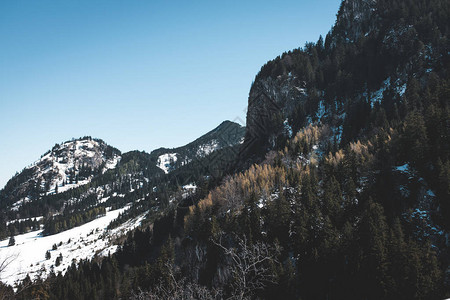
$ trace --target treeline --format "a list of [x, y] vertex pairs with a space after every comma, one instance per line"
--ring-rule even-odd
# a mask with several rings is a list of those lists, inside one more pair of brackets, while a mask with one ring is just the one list
[[106, 211], [105, 207], [101, 206], [81, 211], [77, 211], [61, 215], [57, 215], [47, 219], [44, 223], [43, 235], [50, 235], [58, 233], [81, 225], [91, 221], [97, 218], [97, 217], [105, 215]]
[[4, 239], [8, 237], [14, 236], [14, 235], [26, 233], [30, 231], [39, 230], [42, 223], [42, 220], [38, 220], [35, 218], [30, 218], [28, 219], [23, 220], [19, 220], [12, 222], [5, 222], [7, 221], [0, 222], [0, 239]]
[[30, 218], [30, 219], [15, 221], [16, 222], [11, 222], [7, 225], [7, 229], [10, 233], [10, 235], [27, 233], [27, 232], [35, 230], [38, 230], [42, 221], [38, 220], [35, 218]]

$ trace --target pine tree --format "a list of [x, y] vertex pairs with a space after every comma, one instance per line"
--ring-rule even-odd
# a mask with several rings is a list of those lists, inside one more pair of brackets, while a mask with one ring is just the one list
[[[386, 296], [387, 272], [387, 244], [388, 240], [387, 223], [382, 206], [369, 198], [360, 226], [360, 246], [363, 253], [360, 272], [365, 275], [361, 276], [362, 291], [371, 299], [380, 299]], [[371, 293], [367, 294], [368, 290]]]
[[324, 213], [328, 215], [335, 225], [340, 220], [341, 216], [342, 197], [342, 193], [338, 182], [333, 175], [329, 181], [325, 183], [324, 190], [323, 198], [324, 208]]
[[403, 150], [407, 158], [412, 164], [415, 168], [423, 169], [426, 161], [425, 159], [427, 154], [428, 145], [428, 141], [424, 119], [423, 119], [422, 115], [417, 112], [413, 112], [408, 114], [405, 121], [404, 128], [404, 132], [402, 138], [403, 146]]
[[14, 235], [11, 235], [10, 240], [9, 238], [8, 246], [14, 246], [15, 244], [15, 239]]
[[269, 202], [267, 208], [266, 227], [268, 231], [268, 238], [272, 241], [278, 239], [283, 247], [286, 245], [289, 239], [290, 210], [289, 202], [286, 199], [285, 195], [281, 191], [278, 198], [274, 200]]
[[60, 255], [56, 258], [55, 265], [57, 267], [60, 265], [63, 259], [62, 253], [60, 253]]

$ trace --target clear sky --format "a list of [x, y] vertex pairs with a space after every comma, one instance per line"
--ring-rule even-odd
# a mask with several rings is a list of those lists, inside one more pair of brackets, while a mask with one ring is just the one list
[[150, 151], [159, 147], [173, 147], [185, 144], [214, 128], [224, 120], [244, 120], [249, 89], [256, 74], [264, 63], [286, 51], [303, 46], [308, 41], [317, 41], [320, 34], [325, 35], [334, 23], [340, 0], [292, 1], [229, 1], [81, 0], [0, 0], [0, 188], [17, 172], [36, 160], [55, 144], [77, 137], [88, 135], [102, 139], [123, 151], [136, 150]]

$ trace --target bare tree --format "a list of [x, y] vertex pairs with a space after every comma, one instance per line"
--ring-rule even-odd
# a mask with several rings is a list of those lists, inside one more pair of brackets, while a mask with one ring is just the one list
[[18, 255], [17, 253], [15, 254], [9, 254], [2, 258], [0, 258], [0, 280], [4, 271], [13, 261], [17, 259]]
[[169, 300], [191, 300], [195, 299], [202, 300], [208, 300], [223, 299], [220, 295], [222, 293], [215, 290], [210, 290], [207, 288], [196, 283], [180, 281], [180, 285], [167, 287], [161, 284], [158, 285], [151, 290], [146, 292], [142, 291], [132, 296], [130, 300], [158, 300], [162, 299]]
[[[0, 280], [1, 280], [3, 276], [2, 276], [6, 268], [13, 262], [17, 259], [18, 255], [17, 253], [15, 254], [9, 254], [4, 257], [3, 256], [0, 260]], [[13, 299], [14, 295], [14, 291], [13, 291], [12, 287], [9, 286], [0, 281], [0, 300], [11, 299]]]
[[249, 299], [256, 291], [264, 289], [268, 283], [275, 283], [276, 277], [273, 271], [273, 265], [278, 264], [277, 257], [280, 252], [279, 246], [271, 246], [262, 242], [258, 242], [250, 244], [244, 235], [244, 239], [237, 238], [237, 247], [225, 247], [221, 240], [213, 242], [224, 251], [224, 252], [231, 260], [231, 271], [233, 278], [231, 285], [235, 294], [229, 299]]
[[170, 279], [169, 284], [165, 284], [161, 282], [149, 291], [140, 291], [132, 296], [130, 300], [157, 300], [161, 299], [170, 300], [191, 300], [195, 299], [202, 300], [209, 300], [222, 299], [222, 291], [215, 289], [209, 289], [206, 287], [193, 282], [188, 281], [186, 278], [177, 279], [173, 265], [167, 263], [166, 265]]
[[[243, 239], [236, 238], [235, 246], [226, 246], [221, 239], [212, 242], [223, 250], [226, 257], [229, 263], [229, 269], [232, 275], [231, 286], [233, 293], [229, 300], [240, 299], [249, 299], [259, 290], [263, 290], [267, 284], [276, 283], [276, 276], [274, 273], [274, 268], [278, 263], [277, 258], [281, 252], [280, 247], [276, 245], [272, 246], [262, 242], [250, 243], [245, 236]], [[219, 289], [210, 289], [191, 281], [186, 278], [177, 279], [176, 273], [173, 265], [166, 264], [170, 280], [169, 283], [161, 283], [153, 287], [148, 291], [144, 291], [140, 290], [131, 297], [132, 300], [151, 300], [155, 299], [178, 300], [186, 300], [197, 299], [204, 300], [223, 299], [223, 291]]]

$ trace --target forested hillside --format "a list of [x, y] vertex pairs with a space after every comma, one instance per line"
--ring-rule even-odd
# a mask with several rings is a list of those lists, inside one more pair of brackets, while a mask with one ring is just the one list
[[[13, 291], [11, 287], [2, 286], [3, 295], [20, 299], [382, 299], [443, 299], [450, 296], [450, 79], [450, 2], [442, 0], [343, 0], [335, 24], [325, 38], [285, 53], [264, 65], [256, 76], [250, 91], [245, 140], [215, 151], [216, 155], [202, 156], [190, 164], [174, 164], [174, 159], [161, 167], [161, 155], [177, 153], [164, 149], [148, 162], [161, 168], [148, 192], [155, 193], [132, 205], [140, 212], [148, 210], [155, 199], [165, 199], [164, 208], [121, 240], [117, 252], [104, 258], [72, 264], [64, 275], [51, 272], [47, 279], [28, 278]], [[134, 158], [145, 154], [133, 153], [128, 165], [136, 172], [146, 172], [145, 163], [130, 164]], [[117, 169], [122, 167], [126, 158], [124, 153]], [[197, 188], [189, 190], [189, 182], [195, 182]]]

